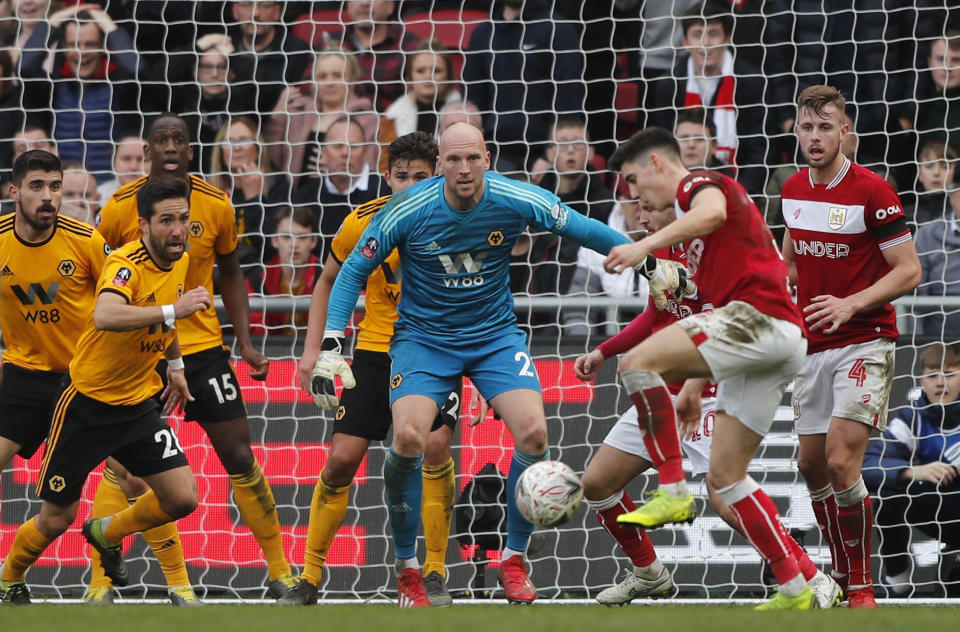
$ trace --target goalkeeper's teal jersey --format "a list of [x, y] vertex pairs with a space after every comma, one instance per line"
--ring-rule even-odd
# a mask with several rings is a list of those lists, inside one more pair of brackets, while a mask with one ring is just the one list
[[630, 242], [625, 236], [598, 221], [585, 217], [561, 202], [556, 195], [536, 186], [522, 183], [491, 172], [485, 172], [483, 199], [470, 211], [456, 211], [444, 200], [444, 177], [436, 176], [393, 196], [371, 222], [341, 269], [330, 296], [327, 329], [344, 330], [366, 279], [395, 248], [399, 250], [403, 288], [394, 335], [430, 343], [446, 339], [460, 343], [493, 339], [517, 323], [508, 282], [512, 247], [528, 226], [538, 230], [547, 230], [605, 254], [615, 245]]

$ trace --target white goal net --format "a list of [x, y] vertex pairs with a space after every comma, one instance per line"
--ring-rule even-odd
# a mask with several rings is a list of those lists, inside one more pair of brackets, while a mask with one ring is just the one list
[[[283, 266], [274, 234], [283, 209], [304, 205], [318, 211], [321, 262], [343, 208], [377, 197], [378, 151], [395, 135], [442, 124], [445, 100], [460, 105], [457, 94], [473, 101], [498, 169], [540, 183], [597, 220], [617, 222], [624, 187], [605, 165], [617, 143], [645, 125], [666, 125], [683, 141], [684, 159], [736, 175], [780, 238], [779, 185], [801, 165], [792, 133], [793, 101], [801, 88], [826, 81], [845, 90], [856, 143], [843, 149], [895, 184], [913, 225], [921, 230], [960, 213], [952, 144], [960, 139], [958, 15], [944, 2], [857, 1], [825, 13], [821, 2], [722, 1], [723, 16], [688, 28], [685, 16], [698, 2], [564, 2], [374, 2], [364, 18], [350, 13], [352, 2], [101, 2], [103, 11], [70, 12], [71, 2], [0, 2], [0, 31], [6, 47], [0, 57], [0, 169], [6, 183], [15, 152], [55, 145], [69, 169], [93, 174], [64, 205], [91, 222], [114, 188], [140, 169], [119, 164], [121, 140], [142, 136], [153, 115], [172, 109], [187, 120], [196, 154], [190, 168], [229, 192], [241, 223], [241, 262], [251, 283], [255, 341], [272, 361], [268, 381], [254, 382], [237, 366], [257, 457], [274, 490], [288, 559], [302, 565], [312, 491], [328, 455], [333, 423], [297, 385], [296, 370], [303, 344], [305, 316], [289, 286], [271, 292], [268, 272]], [[511, 275], [520, 326], [530, 333], [530, 347], [543, 387], [552, 456], [581, 471], [629, 401], [616, 382], [615, 362], [609, 362], [595, 385], [578, 382], [572, 361], [626, 324], [645, 299], [587, 274], [576, 250], [546, 234], [533, 234], [516, 246]], [[198, 424], [172, 421], [198, 479], [200, 508], [178, 523], [192, 582], [211, 596], [262, 597], [267, 571], [259, 547], [232, 503], [229, 480]], [[697, 598], [751, 597], [769, 590], [759, 556], [709, 508], [703, 480], [694, 480], [701, 515], [693, 525], [650, 532], [659, 556], [673, 573], [682, 596]], [[394, 561], [383, 497], [382, 470], [388, 444], [373, 443], [352, 485], [348, 513], [329, 553], [321, 589], [328, 598], [364, 597], [395, 591]], [[931, 236], [922, 255], [926, 276], [917, 293], [898, 304], [902, 329], [890, 413], [895, 414], [918, 384], [918, 355], [929, 341], [954, 342], [960, 331], [956, 230]], [[567, 526], [534, 532], [530, 550], [533, 580], [544, 598], [585, 598], [616, 581], [629, 562], [586, 507]], [[480, 549], [462, 519], [472, 511], [461, 493], [487, 463], [507, 474], [514, 444], [502, 423], [492, 418], [475, 428], [460, 422], [454, 436], [458, 499], [447, 557], [449, 587], [456, 596], [495, 597], [498, 551]], [[820, 568], [830, 566], [797, 465], [789, 392], [750, 469]], [[89, 572], [88, 555], [77, 527], [54, 543], [27, 579], [36, 594], [65, 597], [82, 595]], [[905, 547], [912, 560], [904, 589], [912, 596], [942, 595], [958, 552], [918, 530], [907, 531]], [[0, 480], [0, 553], [6, 554], [19, 524], [40, 509], [33, 492], [40, 454], [28, 461], [16, 457]], [[123, 595], [144, 596], [165, 588], [157, 563], [141, 538], [127, 538], [125, 554], [133, 579]], [[414, 60], [432, 38], [450, 52], [446, 79], [429, 78], [438, 97], [418, 102]], [[361, 158], [338, 163], [326, 130], [346, 111], [361, 125], [363, 141], [346, 141]], [[391, 24], [388, 38], [367, 50], [368, 24], [381, 10]], [[350, 60], [322, 77], [316, 51], [332, 47]], [[626, 488], [638, 503], [657, 481], [648, 473]], [[100, 472], [88, 480], [78, 520], [87, 515]], [[324, 91], [340, 87], [341, 112], [324, 102]], [[923, 167], [942, 163], [944, 175], [931, 176]], [[314, 280], [319, 263], [298, 264]], [[876, 580], [887, 567], [874, 555]], [[456, 105], [448, 111], [472, 113], [469, 106]], [[250, 150], [250, 161], [231, 158]]]

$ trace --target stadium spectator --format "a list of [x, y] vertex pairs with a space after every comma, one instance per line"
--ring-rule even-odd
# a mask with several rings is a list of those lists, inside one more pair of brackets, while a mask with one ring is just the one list
[[[921, 266], [921, 282], [917, 289], [917, 296], [960, 297], [960, 232], [957, 228], [960, 217], [960, 189], [954, 181], [949, 188], [947, 213], [919, 227], [916, 234], [916, 244]], [[960, 336], [960, 311], [952, 306], [932, 309], [915, 308], [917, 334], [945, 340]]]
[[200, 37], [190, 52], [171, 56], [172, 75], [174, 79], [170, 88], [158, 75], [167, 71], [163, 64], [155, 66], [149, 82], [152, 102], [149, 107], [155, 110], [157, 102], [164, 103], [164, 91], [169, 89], [170, 111], [181, 112], [196, 146], [190, 167], [191, 171], [209, 173], [215, 139], [220, 131], [229, 124], [232, 116], [256, 114], [256, 93], [248, 87], [244, 87], [237, 83], [238, 76], [235, 70], [234, 45], [228, 36], [218, 33], [212, 33]]
[[[66, 161], [77, 161], [87, 165], [101, 183], [111, 178], [112, 141], [127, 129], [138, 129], [137, 96], [138, 61], [130, 36], [116, 25], [104, 11], [95, 5], [81, 5], [61, 10], [50, 17], [48, 22], [39, 24], [27, 44], [21, 59], [21, 74], [24, 80], [25, 106], [35, 111], [49, 112], [53, 117], [53, 137], [58, 143], [61, 158]], [[56, 50], [53, 67], [48, 71], [44, 65], [48, 50], [55, 46]]]
[[[960, 73], [960, 30], [949, 28], [944, 34], [931, 42], [929, 55], [926, 59], [926, 65], [917, 80], [914, 101], [908, 101], [907, 108], [900, 120], [902, 126], [906, 129], [915, 128], [921, 145], [932, 137], [946, 140], [952, 147], [960, 147]], [[915, 102], [915, 107], [910, 106]]]
[[[578, 253], [576, 267], [566, 296], [605, 296], [613, 298], [635, 298], [643, 303], [649, 297], [649, 286], [645, 277], [639, 273], [623, 275], [606, 273], [603, 268], [604, 257], [590, 250], [581, 248]], [[635, 240], [646, 236], [651, 213], [646, 211], [639, 201], [621, 197], [610, 214], [606, 223], [612, 228]], [[606, 311], [564, 309], [561, 313], [562, 335], [588, 337], [594, 334], [604, 334], [596, 328], [605, 322]], [[643, 309], [618, 313], [617, 323], [629, 322]], [[673, 213], [672, 206], [668, 212]]]
[[115, 145], [113, 161], [113, 172], [114, 178], [105, 182], [99, 186], [100, 199], [104, 202], [109, 199], [118, 188], [144, 176], [149, 169], [149, 164], [145, 162], [145, 140], [137, 134], [122, 136]]
[[61, 187], [62, 203], [60, 212], [64, 215], [92, 225], [101, 207], [101, 201], [95, 177], [83, 168], [82, 164], [74, 162], [65, 162], [63, 166], [63, 175]]
[[767, 142], [764, 136], [767, 109], [763, 101], [766, 85], [754, 60], [744, 55], [735, 55], [731, 42], [734, 23], [729, 4], [708, 0], [689, 9], [682, 18], [684, 54], [678, 57], [671, 75], [658, 79], [654, 97], [655, 110], [648, 117], [655, 125], [675, 130], [678, 112], [686, 108], [704, 109], [713, 121], [717, 137], [714, 155], [721, 163], [738, 167], [738, 180], [751, 195], [762, 193], [766, 179]]
[[[276, 232], [269, 239], [277, 254], [267, 262], [262, 276], [256, 285], [248, 284], [252, 293], [267, 295], [293, 296], [311, 295], [320, 273], [320, 260], [312, 252], [319, 241], [315, 229], [318, 219], [308, 207], [298, 206], [291, 211], [289, 207], [281, 207], [275, 216]], [[302, 335], [306, 333], [307, 313], [296, 313], [293, 309], [286, 312], [251, 312], [250, 322], [252, 335]]]
[[446, 104], [440, 110], [438, 117], [438, 135], [455, 123], [460, 122], [467, 123], [482, 129], [482, 117], [476, 105], [469, 101], [465, 100], [455, 102]]
[[449, 51], [438, 40], [423, 43], [412, 52], [408, 54], [403, 76], [407, 90], [405, 94], [393, 102], [385, 113], [385, 117], [394, 123], [396, 136], [401, 136], [416, 131], [422, 131], [432, 136], [437, 133], [439, 110], [449, 105], [456, 105], [462, 101], [462, 96], [453, 77], [452, 59]]
[[641, 129], [647, 125], [647, 116], [657, 105], [656, 95], [659, 79], [670, 77], [677, 60], [677, 53], [683, 46], [680, 16], [697, 4], [698, 0], [617, 0], [615, 5], [624, 18], [618, 22], [618, 30], [625, 32], [623, 36], [627, 41], [626, 47], [630, 75], [640, 79], [637, 83], [639, 90], [637, 105], [637, 127]]
[[12, 4], [12, 16], [4, 21], [2, 37], [4, 45], [9, 46], [8, 51], [14, 64], [18, 61], [27, 42], [39, 25], [45, 21], [51, 9], [51, 0], [14, 0], [9, 4]]
[[238, 256], [247, 278], [257, 278], [262, 274], [261, 264], [275, 254], [271, 246], [264, 253], [264, 236], [274, 232], [273, 220], [280, 205], [286, 204], [290, 198], [290, 183], [283, 175], [274, 171], [263, 147], [263, 140], [258, 136], [256, 121], [247, 117], [237, 117], [229, 126], [222, 128], [218, 134], [212, 155], [210, 182], [228, 194], [235, 209], [239, 241]]
[[231, 10], [234, 22], [229, 32], [234, 50], [230, 57], [230, 67], [236, 74], [234, 89], [254, 94], [257, 112], [265, 115], [272, 111], [287, 86], [303, 82], [311, 60], [310, 47], [306, 42], [290, 33], [281, 20], [284, 2], [256, 1], [232, 1]]
[[681, 149], [681, 158], [685, 167], [691, 170], [698, 169], [706, 169], [718, 171], [732, 177], [736, 176], [735, 170], [730, 166], [720, 161], [716, 156], [716, 126], [712, 117], [708, 116], [706, 111], [702, 109], [684, 109], [677, 114], [674, 134]]
[[362, 70], [357, 79], [356, 93], [369, 99], [376, 105], [377, 112], [385, 112], [393, 102], [404, 94], [403, 76], [404, 72], [405, 53], [416, 49], [420, 44], [420, 38], [393, 19], [396, 2], [392, 1], [347, 0], [345, 7], [350, 21], [340, 30], [332, 31], [324, 35], [328, 47], [341, 48], [350, 53]]
[[21, 154], [29, 150], [36, 149], [47, 151], [57, 156], [58, 151], [56, 142], [52, 139], [49, 131], [41, 126], [32, 125], [28, 125], [13, 136], [12, 142], [13, 156], [13, 161]]
[[[614, 204], [614, 195], [603, 183], [600, 175], [587, 163], [594, 154], [583, 115], [563, 115], [558, 118], [551, 135], [551, 145], [547, 153], [552, 170], [544, 174], [539, 183], [541, 187], [557, 195], [561, 201], [583, 215], [606, 223]], [[563, 296], [569, 291], [576, 267], [577, 256], [580, 246], [575, 241], [563, 239], [551, 232], [542, 232], [534, 236], [529, 260], [535, 267], [531, 274], [530, 292], [536, 294], [544, 293]], [[556, 317], [550, 316], [551, 322], [556, 322]]]
[[264, 132], [270, 158], [276, 167], [291, 176], [294, 189], [298, 188], [304, 176], [317, 177], [324, 169], [320, 148], [331, 125], [347, 113], [364, 131], [365, 163], [373, 169], [377, 166], [379, 153], [376, 142], [379, 132], [379, 116], [373, 111], [370, 99], [356, 95], [356, 89], [360, 68], [353, 57], [339, 49], [318, 52], [314, 65], [312, 84], [304, 86], [291, 86], [281, 96]]
[[927, 223], [950, 215], [950, 209], [947, 200], [947, 192], [956, 187], [956, 164], [958, 154], [955, 148], [945, 144], [943, 137], [927, 139], [921, 146], [917, 158], [917, 190], [912, 204], [906, 204], [907, 217], [920, 227]]
[[295, 205], [310, 205], [319, 219], [319, 230], [321, 238], [314, 252], [323, 262], [329, 252], [329, 244], [346, 216], [357, 206], [388, 193], [388, 187], [378, 174], [373, 172], [365, 160], [364, 144], [365, 140], [364, 131], [356, 119], [344, 117], [333, 122], [327, 131], [321, 148], [320, 161], [324, 166], [323, 177], [309, 179], [294, 192], [292, 200]]
[[0, 50], [0, 173], [6, 172], [11, 169], [13, 160], [13, 149], [11, 141], [15, 133], [23, 127], [24, 117], [22, 106], [22, 90], [21, 85], [14, 73], [14, 64], [9, 50]]
[[558, 114], [583, 113], [585, 89], [582, 82], [583, 54], [577, 48], [579, 38], [571, 23], [556, 20], [549, 10], [522, 0], [505, 0], [493, 12], [491, 21], [479, 24], [471, 34], [462, 75], [467, 98], [483, 112], [485, 137], [496, 148], [495, 169], [501, 172], [525, 171], [537, 156], [542, 154], [550, 135], [550, 127]]
[[[910, 596], [915, 587], [911, 580], [912, 558], [910, 551], [912, 527], [945, 545], [941, 560], [958, 554], [960, 548], [960, 400], [960, 345], [936, 343], [924, 349], [920, 356], [921, 371], [919, 395], [900, 410], [881, 437], [875, 438], [868, 446], [864, 460], [863, 477], [877, 504], [876, 523], [879, 530], [879, 554], [883, 564], [882, 583], [891, 597]], [[947, 596], [960, 596], [960, 567], [955, 566], [939, 578], [944, 582]]]

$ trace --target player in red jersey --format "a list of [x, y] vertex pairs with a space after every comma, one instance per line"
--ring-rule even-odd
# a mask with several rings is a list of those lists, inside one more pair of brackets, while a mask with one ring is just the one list
[[[806, 583], [817, 575], [816, 567], [785, 531], [772, 501], [747, 473], [747, 466], [771, 424], [785, 388], [802, 366], [806, 348], [799, 313], [787, 289], [787, 270], [761, 215], [740, 185], [720, 173], [685, 169], [675, 137], [666, 130], [648, 127], [623, 144], [610, 160], [628, 182], [632, 196], [654, 209], [676, 204], [679, 219], [641, 240], [612, 249], [605, 263], [606, 270], [619, 273], [645, 261], [653, 251], [684, 243], [688, 267], [699, 291], [716, 309], [691, 315], [653, 334], [621, 358], [620, 377], [638, 410], [639, 422], [660, 440], [672, 438], [664, 429], [673, 428], [673, 443], [660, 443], [674, 454], [679, 453], [675, 417], [687, 418], [700, 408], [700, 393], [684, 388], [675, 409], [666, 384], [707, 377], [718, 383], [717, 410], [708, 481], [737, 517], [741, 532], [770, 564], [779, 586], [776, 596], [759, 609], [810, 609], [816, 607], [815, 593]], [[617, 522], [653, 526], [686, 518], [685, 500], [667, 492], [633, 512], [619, 516]]]
[[870, 574], [873, 507], [860, 472], [871, 429], [885, 430], [887, 406], [893, 376], [895, 344], [898, 337], [895, 312], [890, 301], [916, 288], [921, 276], [919, 260], [897, 193], [884, 179], [844, 157], [839, 147], [848, 130], [844, 115], [845, 99], [837, 89], [827, 86], [811, 86], [799, 96], [796, 135], [808, 166], [787, 180], [782, 189], [783, 213], [787, 229], [782, 248], [803, 314], [809, 353], [793, 390], [794, 415], [800, 446], [797, 466], [806, 481], [819, 527], [832, 552], [834, 578], [847, 587], [851, 608], [876, 608]]
[[[621, 582], [597, 594], [597, 601], [606, 605], [622, 605], [636, 598], [669, 596], [675, 589], [670, 573], [659, 560], [650, 539], [643, 530], [616, 523], [619, 516], [635, 509], [633, 501], [624, 489], [627, 483], [655, 465], [662, 467], [663, 452], [654, 435], [639, 426], [636, 408], [631, 408], [620, 417], [592, 457], [582, 477], [585, 499], [596, 514], [598, 522], [607, 530], [633, 562], [634, 570]], [[577, 358], [574, 369], [578, 379], [594, 381], [604, 361], [634, 347], [654, 332], [676, 322], [683, 317], [713, 307], [695, 297], [678, 300], [671, 296], [665, 310], [657, 310], [651, 295], [646, 309], [620, 332], [590, 352]], [[702, 412], [686, 426], [681, 446], [692, 461], [694, 475], [705, 473], [708, 469], [709, 453], [714, 418], [715, 386], [709, 384], [702, 392]], [[676, 218], [673, 205], [655, 210], [632, 200], [621, 202], [623, 213], [635, 213], [642, 235], [660, 230]], [[658, 259], [669, 259], [685, 264], [686, 252], [680, 248], [666, 248], [653, 253]], [[674, 397], [680, 392], [682, 384], [672, 384], [669, 389]], [[696, 388], [691, 379], [688, 388]]]

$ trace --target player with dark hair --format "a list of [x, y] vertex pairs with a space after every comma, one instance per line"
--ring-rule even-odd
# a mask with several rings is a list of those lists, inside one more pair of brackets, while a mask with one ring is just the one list
[[[619, 376], [637, 409], [640, 426], [654, 438], [661, 454], [651, 454], [660, 476], [660, 488], [649, 503], [617, 518], [618, 522], [650, 528], [695, 518], [695, 503], [686, 488], [676, 425], [677, 414], [684, 420], [699, 415], [703, 377], [718, 383], [715, 425], [707, 483], [735, 514], [743, 534], [771, 566], [779, 586], [776, 596], [759, 609], [814, 609], [817, 596], [806, 583], [817, 575], [817, 569], [784, 529], [773, 502], [747, 473], [747, 466], [770, 426], [784, 389], [802, 365], [806, 345], [800, 325], [801, 317], [786, 288], [787, 271], [764, 221], [743, 188], [730, 178], [712, 171], [690, 171], [683, 165], [676, 138], [663, 128], [649, 128], [631, 137], [610, 159], [641, 203], [656, 208], [676, 205], [678, 219], [641, 240], [613, 248], [604, 265], [609, 272], [621, 272], [643, 262], [656, 250], [683, 243], [686, 248], [686, 263], [702, 299], [713, 303], [715, 310], [693, 314], [653, 334], [621, 358]], [[682, 389], [674, 406], [667, 384], [698, 379], [700, 387]]]
[[502, 417], [516, 442], [507, 483], [508, 536], [499, 571], [508, 601], [530, 603], [538, 596], [527, 572], [524, 556], [534, 526], [518, 512], [514, 493], [519, 476], [526, 467], [547, 458], [547, 431], [539, 381], [523, 334], [516, 325], [508, 272], [512, 246], [529, 225], [571, 238], [603, 253], [628, 238], [599, 222], [582, 216], [545, 190], [489, 172], [490, 159], [480, 129], [458, 122], [445, 131], [440, 140], [440, 175], [399, 193], [373, 218], [343, 266], [331, 292], [325, 330], [311, 385], [313, 390], [335, 405], [334, 376], [340, 375], [348, 386], [353, 377], [342, 355], [344, 330], [365, 280], [397, 249], [403, 268], [403, 290], [390, 347], [391, 366], [390, 395], [393, 420], [393, 442], [384, 467], [387, 504], [397, 560], [398, 599], [401, 606], [429, 606], [416, 557], [416, 542], [422, 496], [422, 460], [430, 428], [462, 376], [467, 376]]
[[[399, 256], [395, 251], [367, 280], [365, 318], [360, 324], [352, 370], [360, 386], [344, 391], [336, 413], [330, 454], [314, 490], [304, 567], [299, 585], [289, 591], [280, 603], [295, 604], [315, 603], [323, 565], [331, 542], [345, 515], [350, 485], [371, 441], [384, 439], [392, 422], [389, 399], [390, 377], [389, 345], [397, 315], [396, 307], [400, 297]], [[423, 472], [424, 503], [421, 510], [427, 553], [423, 574], [425, 588], [432, 606], [446, 606], [452, 603], [446, 584], [445, 560], [456, 490], [454, 464], [450, 454], [450, 446], [460, 410], [460, 392], [453, 390], [434, 422], [425, 450]], [[389, 202], [389, 195], [359, 206], [347, 217], [332, 243], [332, 249], [313, 295], [303, 357], [299, 369], [301, 385], [312, 394], [321, 408], [327, 408], [327, 398], [311, 390], [311, 374], [319, 356], [330, 291], [344, 262], [375, 215]], [[436, 141], [425, 132], [414, 132], [395, 139], [389, 146], [388, 172], [384, 175], [394, 195], [435, 174], [438, 152]], [[482, 420], [486, 412], [483, 408], [476, 421]]]
[[[0, 470], [17, 454], [28, 460], [47, 438], [51, 411], [60, 393], [60, 385], [74, 352], [76, 341], [93, 312], [96, 283], [109, 250], [102, 238], [91, 226], [59, 214], [61, 202], [62, 164], [56, 156], [44, 150], [27, 150], [14, 161], [11, 194], [16, 206], [16, 212], [0, 218], [0, 325], [7, 347], [4, 352], [0, 385]], [[0, 584], [0, 602], [29, 603], [29, 594], [24, 584]]]
[[55, 406], [36, 492], [43, 501], [39, 514], [21, 524], [3, 566], [0, 588], [7, 600], [22, 603], [30, 600], [24, 579], [27, 570], [74, 521], [84, 485], [90, 472], [110, 455], [152, 487], [131, 506], [107, 518], [86, 520], [82, 529], [85, 537], [100, 553], [105, 571], [119, 586], [128, 583], [121, 548], [122, 537], [189, 515], [197, 505], [196, 483], [174, 433], [163, 420], [155, 397], [164, 385], [155, 367], [161, 355], [168, 360], [164, 414], [170, 414], [192, 399], [185, 377], [175, 322], [211, 305], [211, 297], [203, 286], [184, 292], [187, 275], [186, 237], [189, 225], [189, 202], [183, 181], [167, 177], [151, 181], [137, 195], [142, 238], [108, 255], [96, 287], [96, 305], [77, 342], [64, 389]]
[[837, 89], [822, 85], [806, 88], [798, 98], [796, 135], [808, 166], [787, 180], [782, 189], [782, 211], [787, 230], [782, 248], [797, 295], [809, 344], [806, 361], [793, 386], [793, 409], [799, 441], [798, 468], [806, 481], [821, 534], [830, 546], [834, 577], [846, 591], [852, 608], [876, 608], [870, 569], [873, 516], [871, 500], [861, 475], [862, 463], [872, 429], [885, 430], [898, 332], [892, 300], [914, 289], [921, 279], [920, 263], [900, 201], [891, 185], [871, 171], [852, 162], [839, 149], [848, 129], [844, 115], [845, 98]]
[[[112, 248], [135, 238], [135, 200], [137, 192], [152, 179], [166, 174], [181, 179], [189, 188], [191, 213], [188, 240], [190, 255], [187, 285], [201, 285], [213, 292], [213, 265], [218, 265], [222, 298], [232, 323], [240, 356], [249, 366], [252, 379], [266, 379], [269, 361], [252, 346], [249, 329], [249, 309], [247, 287], [236, 254], [238, 242], [235, 212], [225, 194], [198, 176], [188, 175], [187, 169], [193, 154], [186, 125], [178, 115], [166, 113], [159, 116], [148, 129], [145, 154], [150, 163], [150, 174], [118, 189], [102, 210], [98, 228]], [[251, 451], [249, 421], [235, 373], [229, 362], [230, 350], [223, 346], [222, 332], [215, 308], [212, 304], [178, 326], [188, 380], [195, 399], [185, 406], [185, 420], [199, 422], [229, 476], [234, 497], [241, 516], [253, 533], [267, 560], [271, 593], [278, 597], [298, 582], [284, 554], [280, 527], [272, 491]], [[104, 493], [111, 503], [125, 504], [126, 498], [119, 488], [107, 488]], [[96, 504], [91, 514], [103, 513]]]

